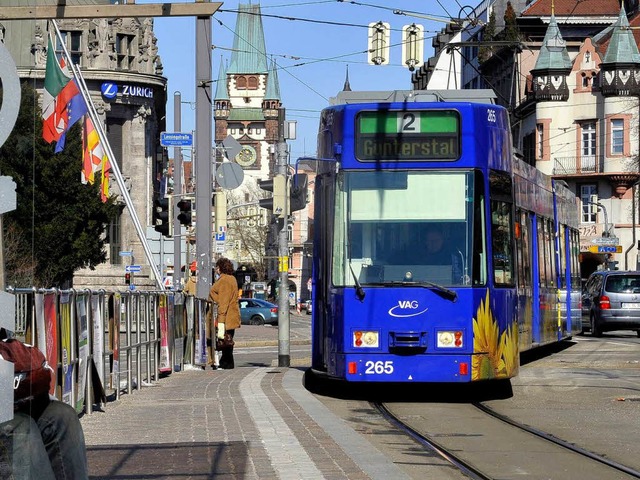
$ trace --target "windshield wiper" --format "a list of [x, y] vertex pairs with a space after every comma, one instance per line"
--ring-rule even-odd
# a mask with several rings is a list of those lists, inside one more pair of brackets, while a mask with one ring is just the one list
[[365, 292], [360, 283], [352, 267], [351, 262], [349, 262], [349, 267], [353, 277], [355, 286], [356, 288], [356, 297], [357, 297], [359, 301], [364, 302], [363, 301], [365, 297]]
[[395, 286], [399, 285], [404, 286], [414, 286], [433, 289], [435, 290], [435, 292], [444, 298], [454, 302], [457, 300], [457, 292], [435, 283], [427, 281], [388, 281], [384, 282], [375, 282], [369, 283], [370, 285], [391, 286]]

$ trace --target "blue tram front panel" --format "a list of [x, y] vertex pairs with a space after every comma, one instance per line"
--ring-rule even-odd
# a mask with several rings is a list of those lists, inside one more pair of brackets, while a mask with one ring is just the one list
[[375, 382], [465, 382], [512, 377], [518, 373], [517, 329], [514, 314], [515, 293], [511, 290], [492, 290], [481, 288], [458, 289], [455, 301], [443, 298], [429, 288], [382, 288], [368, 287], [363, 303], [353, 299], [353, 291], [348, 289], [334, 292], [331, 308], [335, 332], [343, 332], [343, 336], [328, 341], [335, 343], [328, 345], [327, 374], [352, 381]]

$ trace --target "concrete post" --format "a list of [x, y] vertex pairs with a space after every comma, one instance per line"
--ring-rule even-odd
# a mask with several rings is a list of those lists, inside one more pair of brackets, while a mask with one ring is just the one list
[[[280, 283], [279, 299], [278, 304], [279, 309], [278, 322], [278, 367], [290, 367], [290, 325], [289, 304], [288, 295], [289, 291], [288, 282], [288, 266], [289, 262], [288, 241], [289, 202], [285, 201], [285, 210], [282, 220], [278, 219], [280, 229], [278, 235], [278, 267]], [[279, 138], [277, 146], [276, 173], [288, 177], [288, 172], [287, 163], [288, 155], [286, 143], [284, 137], [284, 109], [280, 109], [279, 122]], [[285, 184], [288, 190], [288, 180]], [[289, 194], [287, 189], [286, 194], [287, 199]]]
[[[177, 217], [179, 213], [178, 203], [181, 198], [182, 190], [182, 166], [181, 147], [177, 146], [174, 149], [174, 189], [173, 193], [176, 200], [173, 203], [173, 210], [171, 213], [171, 221], [173, 221], [174, 241], [174, 268], [173, 281], [174, 291], [178, 290], [180, 285], [181, 271], [181, 253], [182, 237], [180, 236], [181, 230], [181, 225]], [[174, 132], [181, 132], [181, 92], [174, 92]]]

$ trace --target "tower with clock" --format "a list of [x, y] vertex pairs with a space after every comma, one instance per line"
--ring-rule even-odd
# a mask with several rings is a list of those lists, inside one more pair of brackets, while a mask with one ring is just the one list
[[[282, 107], [277, 72], [277, 64], [272, 60], [268, 66], [259, 4], [240, 4], [236, 22], [234, 42], [231, 57], [228, 65], [224, 64], [221, 58], [214, 99], [215, 143], [220, 144], [229, 134], [242, 145], [241, 151], [231, 160], [241, 166], [245, 172], [245, 176], [252, 177], [256, 180], [268, 178], [273, 170], [275, 163], [272, 146], [278, 141], [278, 118]], [[251, 39], [251, 44], [245, 39]]]

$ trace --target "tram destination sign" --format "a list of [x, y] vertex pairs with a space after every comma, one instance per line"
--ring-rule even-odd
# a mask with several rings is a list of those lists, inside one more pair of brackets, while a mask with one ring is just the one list
[[372, 161], [389, 160], [393, 161], [452, 160], [458, 159], [460, 154], [460, 118], [455, 110], [438, 110], [408, 111], [366, 111], [359, 113], [356, 122], [355, 144], [356, 148], [356, 157], [362, 161]]

